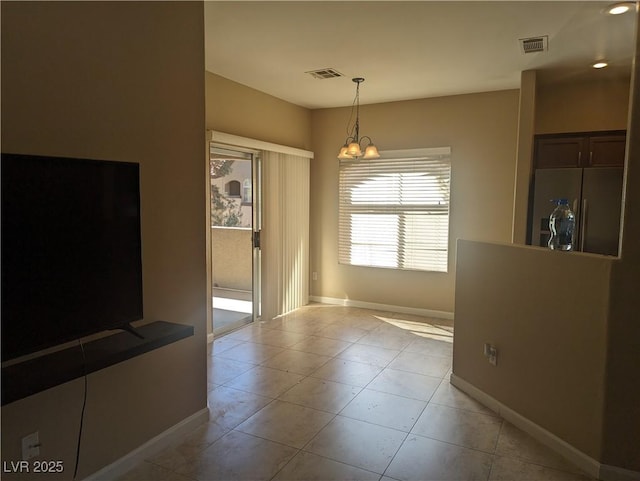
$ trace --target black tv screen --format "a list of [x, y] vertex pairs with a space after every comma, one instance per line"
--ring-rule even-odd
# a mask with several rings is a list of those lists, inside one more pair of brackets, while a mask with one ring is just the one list
[[135, 163], [10, 154], [3, 153], [1, 160], [1, 267], [2, 361], [8, 360], [108, 329], [123, 327], [143, 317], [139, 174], [139, 165]]

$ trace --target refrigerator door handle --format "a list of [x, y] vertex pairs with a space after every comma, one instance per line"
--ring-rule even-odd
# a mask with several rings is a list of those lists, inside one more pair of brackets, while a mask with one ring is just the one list
[[580, 251], [584, 252], [585, 236], [587, 217], [587, 212], [588, 202], [585, 197], [582, 202], [582, 209], [580, 227]]

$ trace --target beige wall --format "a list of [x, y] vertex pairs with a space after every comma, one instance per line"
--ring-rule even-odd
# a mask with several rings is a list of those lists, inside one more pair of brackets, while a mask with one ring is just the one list
[[640, 368], [640, 297], [637, 290], [640, 285], [640, 79], [640, 12], [637, 12], [637, 22], [634, 81], [630, 106], [630, 119], [628, 129], [626, 169], [625, 174], [625, 196], [620, 261], [614, 264], [611, 286], [611, 305], [609, 317], [605, 425], [603, 460], [608, 464], [625, 467], [640, 472]]
[[496, 241], [510, 241], [512, 233], [513, 204], [518, 110], [518, 90], [495, 92], [361, 106], [361, 134], [371, 136], [380, 150], [451, 146], [452, 165], [449, 274], [392, 270], [339, 265], [337, 261], [338, 169], [337, 153], [344, 141], [350, 108], [321, 109], [312, 112], [313, 149], [315, 156], [311, 168], [311, 271], [318, 272], [318, 281], [312, 281], [311, 295], [448, 312], [454, 309], [455, 241], [460, 237]]
[[212, 228], [212, 237], [213, 287], [252, 291], [252, 264], [253, 254], [251, 229], [227, 228]]
[[[2, 150], [11, 152], [82, 157], [140, 162], [141, 168], [141, 195], [145, 321], [164, 320], [194, 325], [195, 336], [89, 375], [79, 474], [80, 479], [119, 458], [180, 421], [206, 408], [206, 360], [205, 323], [207, 299], [205, 279], [205, 171], [203, 167], [205, 131], [203, 57], [203, 5], [195, 2], [2, 2]], [[2, 460], [19, 460], [21, 436], [39, 430], [41, 459], [64, 461], [64, 479], [72, 478], [84, 382], [77, 380], [2, 407]]]
[[[309, 150], [311, 145], [311, 112], [307, 109], [290, 103], [209, 72], [205, 72], [206, 104], [206, 128], [243, 137]], [[211, 262], [207, 262], [207, 278], [212, 279]], [[211, 332], [211, 312], [208, 313], [207, 329]], [[211, 245], [218, 242], [211, 237], [207, 242]]]
[[[627, 128], [627, 155], [625, 171], [625, 195], [620, 258], [574, 253], [562, 253], [540, 248], [502, 245], [463, 241], [459, 243], [456, 303], [456, 333], [454, 343], [454, 374], [561, 438], [602, 464], [640, 472], [640, 381], [638, 340], [640, 336], [638, 285], [640, 281], [640, 189], [640, 105], [640, 38], [636, 37], [635, 69], [628, 126], [608, 125], [602, 128]], [[482, 344], [490, 341], [498, 347], [498, 367], [491, 367], [482, 355]], [[575, 128], [591, 130], [595, 125], [590, 123]]]
[[535, 69], [521, 72], [521, 80], [519, 106], [517, 160], [515, 182], [513, 225], [512, 242], [520, 244], [526, 244], [527, 221], [529, 198], [529, 189], [531, 182], [533, 151], [534, 125], [536, 110], [536, 92], [537, 74]]
[[[538, 86], [536, 98], [535, 129], [535, 134], [594, 131], [603, 130], [623, 130], [627, 128], [629, 96], [629, 79], [596, 79], [589, 81], [550, 84]], [[603, 72], [593, 71], [594, 77]]]
[[[609, 286], [612, 258], [578, 253], [570, 254], [533, 247], [472, 242], [460, 240], [458, 253], [453, 373], [597, 460], [601, 449], [602, 420]], [[483, 355], [483, 344], [489, 342], [498, 348], [498, 365], [494, 368]]]
[[311, 117], [309, 110], [232, 81], [212, 73], [206, 71], [206, 126], [208, 130], [214, 130], [258, 140], [309, 150], [311, 143], [310, 121]]

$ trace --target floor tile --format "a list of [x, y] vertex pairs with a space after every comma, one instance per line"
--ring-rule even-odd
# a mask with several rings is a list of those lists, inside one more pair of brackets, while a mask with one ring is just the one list
[[456, 409], [441, 405], [429, 404], [412, 430], [412, 433], [465, 447], [480, 450], [492, 454], [495, 449], [502, 422], [501, 418], [494, 416]]
[[568, 461], [555, 452], [513, 425], [505, 421], [501, 430], [496, 447], [496, 454], [498, 455], [521, 459], [522, 460], [545, 466], [573, 472], [581, 474], [581, 471]]
[[431, 356], [423, 354], [403, 351], [387, 366], [393, 369], [408, 371], [430, 376], [443, 378], [451, 366], [451, 359], [435, 356]]
[[372, 381], [380, 372], [382, 368], [374, 365], [345, 360], [344, 359], [334, 358], [327, 362], [310, 375], [315, 377], [338, 382], [355, 386], [364, 387]]
[[319, 321], [311, 322], [303, 317], [285, 317], [283, 318], [277, 318], [265, 322], [264, 326], [271, 329], [311, 335], [331, 324], [334, 321]]
[[213, 383], [217, 385], [221, 385], [237, 377], [255, 367], [254, 364], [228, 359], [217, 357], [213, 357], [210, 363], [208, 374], [208, 379]]
[[[146, 461], [141, 463], [131, 470], [121, 476], [117, 477], [114, 481], [138, 481], [143, 480], [166, 481], [191, 481], [190, 479], [171, 470], [155, 464]], [[99, 476], [97, 479], [102, 480]]]
[[529, 463], [516, 459], [505, 457], [497, 457], [493, 463], [490, 476], [489, 481], [556, 481], [596, 481], [592, 478], [587, 476], [559, 470], [535, 464]]
[[452, 325], [446, 325], [448, 321], [417, 316], [394, 314], [390, 320], [386, 322], [410, 333], [417, 339], [430, 339], [442, 341], [446, 341], [452, 344], [453, 338], [453, 329]]
[[168, 448], [148, 459], [148, 461], [168, 469], [175, 470], [183, 465], [196, 459], [201, 453], [205, 449], [230, 431], [217, 423], [210, 422], [198, 428], [184, 439], [179, 445]]
[[338, 413], [360, 392], [361, 388], [344, 384], [312, 377], [308, 377], [284, 393], [279, 396], [279, 399], [312, 408], [332, 413]]
[[420, 416], [427, 404], [426, 402], [420, 401], [382, 392], [364, 389], [340, 412], [340, 415], [407, 432], [410, 431]]
[[251, 342], [245, 342], [226, 350], [218, 354], [214, 354], [214, 358], [221, 358], [234, 360], [248, 363], [259, 364], [283, 351], [284, 349], [280, 347], [272, 346], [263, 344], [259, 344]]
[[232, 347], [234, 347], [244, 342], [243, 340], [231, 338], [226, 336], [217, 338], [208, 346], [212, 346], [212, 350], [209, 354], [217, 355], [226, 350]]
[[314, 303], [281, 317], [243, 327], [207, 345], [209, 423], [194, 430], [176, 445], [156, 454], [119, 479], [123, 481], [265, 480], [328, 481], [335, 480], [420, 481], [437, 480], [592, 481], [584, 473], [449, 383], [453, 322], [402, 314]]
[[307, 337], [307, 334], [296, 332], [285, 331], [273, 329], [263, 329], [258, 332], [254, 333], [249, 340], [255, 343], [270, 345], [271, 346], [287, 348], [301, 341]]
[[224, 386], [219, 386], [208, 394], [208, 403], [210, 414], [210, 423], [215, 423], [228, 430], [232, 429], [241, 423], [268, 404], [273, 400], [250, 392], [239, 390]]
[[368, 312], [364, 310], [360, 311], [360, 312], [346, 316], [344, 320], [342, 321], [345, 325], [361, 329], [368, 331], [372, 331], [382, 325], [383, 321], [379, 319], [376, 315]]
[[360, 468], [382, 474], [405, 439], [406, 433], [392, 429], [340, 416], [338, 416], [330, 423], [305, 447], [306, 451]]
[[312, 322], [326, 322], [324, 321], [334, 322], [342, 320], [347, 312], [347, 308], [340, 306], [316, 305], [307, 310], [303, 310], [301, 314], [307, 319]]
[[380, 476], [379, 474], [361, 469], [307, 452], [301, 451], [282, 469], [274, 479], [274, 481], [378, 481]]
[[487, 481], [490, 472], [492, 461], [492, 455], [469, 449], [460, 447], [419, 436], [409, 436], [398, 452], [384, 475], [402, 481]]
[[310, 336], [305, 339], [291, 346], [291, 349], [322, 355], [333, 357], [352, 345], [350, 343], [345, 341], [315, 336]]
[[402, 350], [411, 343], [412, 339], [404, 331], [392, 329], [382, 326], [375, 329], [365, 336], [358, 340], [359, 344], [369, 345], [387, 349]]
[[251, 323], [241, 328], [224, 335], [224, 338], [226, 338], [244, 341], [250, 341], [253, 336], [257, 333], [264, 329], [263, 323]]
[[432, 404], [438, 404], [465, 410], [470, 411], [493, 415], [497, 415], [496, 413], [471, 397], [451, 384], [447, 376], [446, 375], [435, 392], [433, 396], [430, 400]]
[[249, 434], [297, 448], [302, 448], [328, 423], [333, 419], [334, 415], [329, 413], [282, 401], [275, 400], [238, 426], [236, 430]]
[[451, 358], [453, 349], [452, 336], [448, 341], [432, 339], [433, 338], [420, 338], [420, 337], [410, 342], [404, 349], [405, 352], [414, 352], [433, 356], [437, 356]]
[[455, 322], [451, 319], [436, 318], [414, 314], [400, 313], [394, 312], [389, 315], [394, 319], [424, 323], [427, 323], [441, 327], [448, 327], [452, 329]]
[[207, 379], [207, 392], [209, 392], [214, 389], [218, 386], [220, 385], [215, 383], [214, 383], [209, 379]]
[[427, 376], [421, 374], [385, 368], [366, 388], [424, 401], [429, 401], [440, 384], [442, 380], [438, 378]]
[[257, 366], [234, 379], [225, 386], [272, 398], [275, 398], [292, 387], [303, 379], [301, 375], [282, 371], [262, 366]]
[[317, 331], [315, 335], [328, 338], [341, 340], [349, 342], [355, 342], [368, 334], [368, 331], [364, 329], [352, 326], [342, 322], [335, 322]]
[[187, 463], [178, 469], [178, 473], [194, 478], [200, 481], [218, 480], [231, 481], [268, 481], [297, 453], [297, 449], [278, 443], [236, 431], [232, 431], [204, 451], [193, 463]]
[[308, 375], [315, 371], [321, 366], [331, 359], [331, 357], [289, 349], [286, 350], [262, 363], [263, 366], [304, 375]]
[[361, 344], [356, 343], [339, 353], [337, 357], [344, 359], [358, 362], [367, 363], [382, 367], [386, 367], [394, 359], [400, 354], [400, 350], [395, 350]]

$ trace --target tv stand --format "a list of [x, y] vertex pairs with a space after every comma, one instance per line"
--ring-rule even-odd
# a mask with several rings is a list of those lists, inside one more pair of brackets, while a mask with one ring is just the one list
[[126, 323], [122, 325], [118, 328], [133, 335], [139, 338], [140, 339], [145, 339], [143, 335], [139, 332], [139, 330], [135, 328], [129, 323]]
[[194, 335], [194, 326], [178, 324], [162, 321], [157, 321], [135, 328], [138, 334], [133, 336], [126, 332], [121, 332], [83, 344], [85, 364], [80, 344], [75, 346], [2, 368], [2, 406], [45, 390], [151, 351]]

